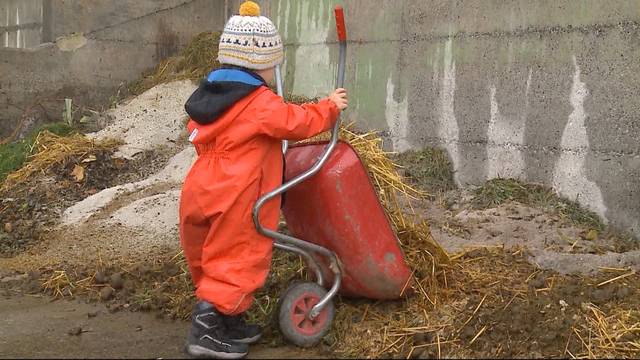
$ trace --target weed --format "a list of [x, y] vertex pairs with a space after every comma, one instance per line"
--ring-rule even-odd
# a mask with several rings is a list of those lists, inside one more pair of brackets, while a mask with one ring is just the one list
[[529, 184], [513, 179], [496, 178], [487, 182], [482, 186], [476, 189], [472, 201], [472, 205], [478, 209], [483, 209], [496, 207], [509, 201], [514, 201], [522, 204], [536, 207], [554, 213], [576, 225], [587, 227], [602, 232], [605, 227], [598, 215], [584, 208], [575, 201], [560, 197], [551, 188], [537, 184]]
[[57, 135], [64, 136], [68, 135], [73, 132], [73, 128], [64, 123], [54, 123], [50, 124], [47, 124], [40, 127], [23, 139], [17, 141], [12, 143], [4, 144], [0, 145], [0, 181], [4, 181], [4, 180], [8, 174], [18, 169], [24, 164], [28, 157], [33, 151], [35, 140], [40, 132], [44, 131], [48, 131]]
[[404, 169], [407, 176], [417, 182], [420, 187], [432, 193], [443, 192], [456, 189], [456, 185], [454, 179], [454, 172], [452, 164], [446, 152], [440, 149], [428, 147], [420, 151], [410, 151], [397, 155], [397, 160]]
[[217, 54], [220, 34], [204, 32], [195, 37], [189, 45], [182, 51], [180, 55], [168, 58], [159, 63], [155, 68], [150, 71], [145, 73], [141, 78], [129, 85], [128, 91], [137, 96], [159, 84], [180, 80], [202, 80], [211, 71], [220, 66], [217, 60]]

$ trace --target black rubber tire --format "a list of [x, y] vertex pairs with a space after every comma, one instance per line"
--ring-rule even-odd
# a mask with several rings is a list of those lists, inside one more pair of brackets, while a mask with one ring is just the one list
[[320, 298], [324, 297], [327, 291], [316, 283], [294, 283], [284, 292], [280, 298], [280, 305], [278, 314], [279, 327], [285, 339], [293, 345], [304, 348], [312, 347], [318, 344], [331, 328], [335, 312], [333, 301], [329, 302], [322, 311], [320, 316], [324, 316], [326, 312], [326, 319], [319, 329], [312, 334], [304, 334], [298, 331], [291, 316], [291, 311], [297, 301], [306, 293], [311, 293]]

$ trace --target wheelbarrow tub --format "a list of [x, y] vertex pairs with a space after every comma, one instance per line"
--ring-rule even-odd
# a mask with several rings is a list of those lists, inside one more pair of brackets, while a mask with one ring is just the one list
[[[283, 211], [289, 230], [296, 237], [325, 247], [335, 252], [340, 259], [344, 273], [341, 294], [353, 297], [363, 297], [373, 299], [396, 299], [402, 297], [411, 276], [411, 272], [405, 261], [396, 236], [364, 166], [353, 148], [347, 143], [339, 142], [325, 164], [317, 174], [286, 192]], [[286, 155], [286, 166], [285, 177], [287, 181], [310, 168], [322, 155], [326, 143], [310, 143], [291, 147]], [[323, 273], [327, 279], [332, 280], [332, 274], [328, 270], [326, 261], [315, 256], [323, 269]]]

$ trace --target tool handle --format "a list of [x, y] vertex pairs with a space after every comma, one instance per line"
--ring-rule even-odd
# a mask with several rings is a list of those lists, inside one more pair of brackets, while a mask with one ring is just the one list
[[[260, 221], [260, 211], [263, 205], [270, 200], [292, 188], [318, 173], [330, 156], [336, 146], [339, 139], [339, 133], [341, 122], [341, 118], [339, 116], [332, 130], [332, 136], [323, 153], [313, 166], [303, 173], [298, 175], [274, 190], [262, 196], [255, 204], [252, 213], [255, 226], [258, 232], [277, 241], [281, 241], [290, 244], [298, 245], [304, 243], [304, 241], [286, 235], [271, 231], [263, 227]], [[336, 9], [336, 16], [337, 26], [342, 28], [342, 35], [344, 40], [340, 40], [340, 48], [338, 66], [337, 87], [340, 88], [344, 86], [347, 50], [346, 33], [346, 29], [344, 25], [344, 14], [342, 9], [339, 5]], [[324, 299], [313, 308], [316, 310], [321, 307], [326, 299]], [[332, 288], [333, 294], [337, 293], [337, 288]], [[322, 251], [323, 247], [318, 247], [315, 251]], [[306, 244], [307, 248], [314, 244]]]
[[335, 15], [337, 31], [338, 39], [341, 42], [346, 42], [347, 38], [347, 34], [345, 22], [344, 17], [344, 11], [342, 7], [343, 6], [338, 5], [335, 9]]
[[[281, 65], [277, 65], [275, 68], [275, 72], [276, 88], [278, 96], [284, 98], [283, 78], [282, 77]], [[282, 143], [282, 152], [285, 153], [288, 151], [289, 143], [287, 140], [283, 140]]]

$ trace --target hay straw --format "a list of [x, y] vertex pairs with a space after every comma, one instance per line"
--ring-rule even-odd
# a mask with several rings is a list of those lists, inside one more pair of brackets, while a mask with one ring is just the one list
[[613, 282], [635, 275], [636, 273], [635, 271], [631, 271], [631, 272], [621, 275], [605, 281], [598, 284], [597, 285], [596, 287], [600, 287]]
[[205, 32], [196, 36], [179, 55], [168, 58], [162, 61], [152, 70], [144, 75], [138, 80], [129, 86], [129, 90], [134, 94], [140, 94], [160, 84], [178, 80], [199, 80], [203, 78], [211, 71], [221, 65], [217, 60], [217, 53], [220, 33], [214, 32]]
[[[384, 151], [382, 145], [383, 141], [378, 132], [372, 131], [364, 133], [358, 133], [353, 130], [353, 123], [341, 128], [339, 136], [341, 140], [352, 146], [360, 158], [368, 172], [381, 203], [385, 209], [391, 224], [399, 240], [408, 262], [413, 269], [420, 269], [430, 273], [437, 265], [449, 263], [450, 259], [445, 250], [436, 242], [431, 233], [429, 225], [426, 221], [416, 221], [414, 213], [408, 215], [401, 206], [399, 197], [402, 198], [402, 203], [410, 205], [412, 200], [424, 199], [428, 194], [408, 184], [408, 181], [401, 176], [397, 170], [401, 167], [390, 160], [393, 153]], [[329, 139], [330, 134], [326, 133], [304, 142], [311, 142]]]
[[55, 298], [62, 298], [73, 295], [73, 289], [76, 289], [74, 284], [68, 275], [66, 271], [58, 270], [60, 271], [54, 271], [52, 275], [45, 281], [43, 282], [42, 287], [43, 291], [48, 292]]
[[487, 327], [486, 324], [474, 337], [470, 342], [469, 345], [471, 345], [486, 331]]
[[[623, 309], [615, 309], [610, 316], [594, 305], [588, 305], [587, 328], [583, 330], [574, 329], [575, 334], [577, 335], [583, 345], [584, 353], [578, 355], [593, 358], [613, 358], [622, 356], [626, 357], [637, 358], [640, 354], [640, 310], [636, 309], [627, 310]], [[585, 341], [581, 331], [588, 332], [589, 341]]]
[[[400, 166], [392, 161], [393, 153], [384, 151], [382, 139], [377, 132], [356, 133], [350, 124], [340, 129], [339, 138], [354, 148], [368, 173], [372, 184], [395, 232], [408, 264], [412, 269], [412, 281], [404, 286], [412, 289], [409, 301], [397, 314], [401, 319], [396, 319], [393, 315], [380, 310], [379, 306], [372, 307], [369, 303], [362, 310], [344, 303], [339, 304], [333, 331], [329, 336], [335, 340], [335, 349], [340, 355], [363, 357], [377, 357], [384, 356], [388, 353], [410, 353], [412, 345], [411, 337], [420, 329], [433, 328], [434, 326], [423, 327], [411, 326], [416, 320], [415, 314], [424, 314], [424, 321], [427, 321], [427, 310], [437, 306], [440, 283], [436, 277], [450, 262], [449, 254], [433, 239], [429, 225], [426, 221], [417, 218], [411, 204], [412, 200], [421, 200], [430, 195], [410, 185], [399, 173]], [[366, 334], [354, 330], [351, 320], [358, 312], [362, 314], [361, 323], [371, 325], [365, 328]], [[330, 137], [330, 133], [325, 133], [301, 143], [325, 141]], [[444, 339], [447, 344], [453, 340]], [[378, 332], [370, 331], [379, 328]], [[442, 329], [442, 325], [434, 327]]]
[[37, 173], [43, 173], [49, 170], [54, 166], [63, 163], [71, 157], [76, 156], [84, 156], [93, 153], [97, 151], [111, 149], [120, 144], [120, 142], [110, 139], [95, 141], [81, 134], [76, 134], [68, 136], [60, 136], [47, 131], [42, 131], [37, 137], [34, 144], [34, 154], [30, 156], [28, 161], [24, 166], [13, 173], [9, 174], [2, 186], [2, 190], [9, 190], [18, 184], [26, 181], [33, 175]]

